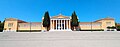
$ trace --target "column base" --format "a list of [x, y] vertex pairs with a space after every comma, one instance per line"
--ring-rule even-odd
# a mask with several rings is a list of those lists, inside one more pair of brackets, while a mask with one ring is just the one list
[[61, 30], [51, 30], [53, 29], [49, 30], [50, 31], [73, 31], [71, 29]]

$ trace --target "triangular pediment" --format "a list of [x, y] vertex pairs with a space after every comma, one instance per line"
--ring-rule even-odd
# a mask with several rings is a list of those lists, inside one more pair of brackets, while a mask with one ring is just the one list
[[68, 18], [70, 17], [64, 16], [61, 14], [57, 15], [59, 16], [54, 16], [50, 18], [55, 19], [59, 18], [57, 19], [61, 18], [59, 19], [63, 18], [61, 19]]
[[18, 19], [12, 18], [7, 18], [4, 20], [9, 21], [16, 21]]

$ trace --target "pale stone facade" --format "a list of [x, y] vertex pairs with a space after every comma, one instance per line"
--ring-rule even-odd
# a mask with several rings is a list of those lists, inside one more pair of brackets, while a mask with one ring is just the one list
[[81, 30], [92, 30], [90, 29], [95, 30], [107, 30], [107, 27], [115, 27], [115, 20], [112, 18], [108, 17], [106, 18], [102, 18], [104, 19], [97, 20], [93, 22], [80, 22], [79, 24], [81, 28]]
[[50, 31], [73, 31], [71, 30], [71, 26], [70, 21], [71, 23], [70, 17], [62, 16], [60, 13], [60, 15], [52, 17], [51, 18], [50, 22], [51, 20], [50, 24], [51, 23], [50, 27]]
[[[5, 19], [4, 25], [4, 29], [5, 33], [7, 31], [32, 31], [30, 30], [35, 31], [39, 31], [46, 30], [46, 28], [44, 28], [42, 22], [27, 22], [13, 18], [9, 18]], [[110, 26], [110, 27], [115, 26], [115, 20], [112, 18], [106, 18], [98, 20], [97, 20], [93, 22], [80, 22], [78, 27], [79, 27], [80, 30], [107, 30], [107, 27]], [[71, 28], [71, 18], [66, 16], [63, 16], [61, 13], [60, 15], [54, 16], [50, 18], [50, 30], [48, 31], [72, 31]]]

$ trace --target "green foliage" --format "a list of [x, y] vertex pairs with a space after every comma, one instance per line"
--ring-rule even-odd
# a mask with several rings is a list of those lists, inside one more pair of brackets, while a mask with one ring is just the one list
[[117, 23], [115, 21], [115, 26], [117, 26]]
[[117, 29], [120, 29], [120, 26], [117, 26]]
[[75, 12], [75, 10], [72, 14], [71, 19], [72, 17], [71, 22], [71, 26], [78, 26], [79, 24], [77, 16]]
[[4, 23], [0, 23], [0, 32], [2, 32], [4, 27]]
[[117, 26], [117, 31], [120, 31], [120, 26]]
[[116, 27], [114, 26], [112, 26], [112, 29], [116, 29]]
[[111, 27], [108, 26], [107, 28], [110, 29], [115, 29], [117, 28], [113, 26]]
[[109, 29], [112, 28], [108, 26], [107, 28]]
[[50, 19], [48, 11], [46, 13], [45, 11], [43, 22], [43, 27], [50, 27]]

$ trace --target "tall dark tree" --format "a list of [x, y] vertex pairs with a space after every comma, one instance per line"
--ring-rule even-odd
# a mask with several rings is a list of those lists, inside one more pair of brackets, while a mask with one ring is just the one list
[[79, 24], [77, 16], [75, 12], [75, 10], [72, 14], [71, 19], [72, 17], [71, 21], [71, 25], [75, 31], [75, 26], [76, 28]]
[[45, 12], [43, 22], [43, 27], [46, 27], [47, 29], [47, 31], [50, 26], [50, 21], [49, 12], [47, 12], [49, 11]]
[[4, 27], [4, 23], [0, 22], [0, 32], [2, 32]]

